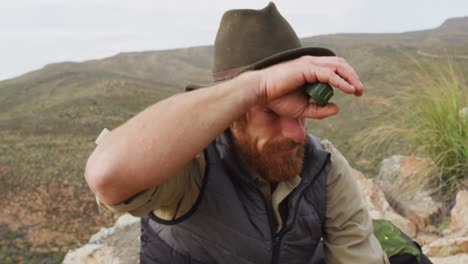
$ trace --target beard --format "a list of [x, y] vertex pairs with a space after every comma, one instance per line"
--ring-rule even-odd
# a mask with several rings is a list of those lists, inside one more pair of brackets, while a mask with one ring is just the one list
[[[303, 168], [304, 154], [304, 148], [308, 138], [307, 136], [303, 142], [297, 142], [291, 139], [286, 139], [279, 141], [267, 142], [261, 151], [257, 150], [255, 143], [248, 133], [241, 131], [233, 138], [235, 144], [236, 150], [242, 160], [246, 162], [248, 166], [257, 172], [264, 179], [271, 183], [276, 183], [288, 180], [300, 174]], [[292, 149], [296, 147], [296, 151], [288, 152], [278, 157], [278, 152], [283, 152]]]

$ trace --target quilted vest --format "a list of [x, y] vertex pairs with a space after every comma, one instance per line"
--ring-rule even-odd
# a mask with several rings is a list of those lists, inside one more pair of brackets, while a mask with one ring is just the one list
[[206, 169], [199, 196], [192, 209], [182, 217], [169, 221], [161, 219], [151, 213], [142, 218], [140, 263], [215, 263], [234, 264], [293, 263], [311, 263], [313, 254], [323, 235], [323, 227], [325, 215], [326, 168], [331, 154], [323, 150], [318, 140], [311, 135], [305, 148], [305, 158], [300, 185], [286, 198], [288, 213], [281, 230], [276, 233], [274, 215], [264, 196], [254, 183], [254, 179], [242, 165], [227, 134], [223, 134], [205, 149]]

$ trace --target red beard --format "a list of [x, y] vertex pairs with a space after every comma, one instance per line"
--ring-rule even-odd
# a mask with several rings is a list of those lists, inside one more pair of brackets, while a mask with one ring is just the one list
[[[302, 170], [304, 157], [304, 147], [308, 137], [302, 142], [296, 142], [290, 139], [274, 142], [270, 142], [265, 145], [262, 151], [258, 151], [255, 147], [255, 143], [247, 133], [240, 132], [236, 138], [234, 138], [236, 149], [242, 160], [243, 160], [264, 179], [272, 183], [276, 183], [288, 180], [300, 174]], [[284, 152], [296, 148], [293, 152], [287, 152], [278, 158], [277, 152]]]

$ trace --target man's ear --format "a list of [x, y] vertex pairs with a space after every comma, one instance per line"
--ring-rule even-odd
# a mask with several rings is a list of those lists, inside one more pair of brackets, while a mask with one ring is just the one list
[[237, 120], [235, 121], [234, 122], [230, 124], [228, 128], [232, 136], [234, 136], [238, 133], [240, 126], [239, 128], [239, 124]]
[[235, 135], [240, 132], [245, 130], [247, 124], [247, 120], [246, 115], [243, 115], [242, 117], [233, 122], [229, 125], [229, 128], [232, 134]]
[[228, 131], [229, 129], [230, 133], [233, 133], [233, 130], [235, 130], [235, 122], [234, 122], [230, 124], [227, 129]]

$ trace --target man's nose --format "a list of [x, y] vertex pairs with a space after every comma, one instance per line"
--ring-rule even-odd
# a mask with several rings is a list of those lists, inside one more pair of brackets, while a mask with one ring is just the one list
[[295, 141], [296, 142], [302, 142], [304, 141], [307, 134], [305, 128], [305, 120], [301, 118], [281, 117], [280, 123], [282, 135]]

